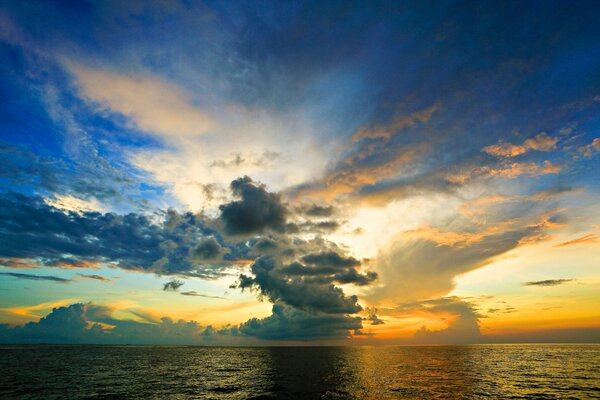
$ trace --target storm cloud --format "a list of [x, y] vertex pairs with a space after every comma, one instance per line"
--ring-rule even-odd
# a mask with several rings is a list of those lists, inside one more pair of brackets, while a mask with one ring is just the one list
[[232, 181], [230, 186], [233, 193], [241, 199], [220, 206], [222, 220], [225, 233], [234, 235], [245, 234], [261, 233], [269, 230], [277, 232], [284, 232], [286, 229], [286, 218], [288, 211], [277, 194], [271, 193], [266, 190], [265, 186], [254, 182], [250, 177], [246, 176]]

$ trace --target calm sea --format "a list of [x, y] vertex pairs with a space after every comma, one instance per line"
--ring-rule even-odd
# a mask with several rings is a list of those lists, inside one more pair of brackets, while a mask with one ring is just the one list
[[587, 399], [600, 398], [600, 345], [479, 345], [475, 346], [373, 347], [274, 347], [252, 348], [170, 347], [93, 346], [0, 346], [0, 399], [102, 398], [183, 399], [495, 399], [519, 398], [536, 399]]

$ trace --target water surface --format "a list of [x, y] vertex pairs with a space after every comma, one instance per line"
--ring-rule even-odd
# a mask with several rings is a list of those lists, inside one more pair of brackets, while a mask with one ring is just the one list
[[539, 399], [587, 399], [600, 398], [600, 345], [479, 345], [475, 346], [371, 347], [272, 347], [250, 348], [109, 346], [0, 346], [0, 399], [114, 398], [135, 399], [460, 399], [514, 398]]

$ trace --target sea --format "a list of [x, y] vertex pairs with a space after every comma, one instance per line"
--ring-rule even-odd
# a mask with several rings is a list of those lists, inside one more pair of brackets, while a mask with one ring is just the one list
[[65, 346], [0, 346], [0, 399], [600, 399], [600, 345], [527, 344], [522, 345], [308, 347], [262, 347], [110, 346], [75, 345]]

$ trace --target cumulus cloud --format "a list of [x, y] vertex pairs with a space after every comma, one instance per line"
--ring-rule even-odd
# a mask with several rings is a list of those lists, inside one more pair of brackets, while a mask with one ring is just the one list
[[214, 237], [209, 237], [201, 240], [197, 246], [191, 249], [190, 254], [193, 260], [201, 263], [204, 262], [210, 262], [221, 261], [223, 256], [227, 251]]
[[273, 306], [272, 315], [263, 319], [253, 318], [244, 323], [239, 326], [239, 331], [243, 334], [265, 339], [278, 340], [284, 339], [309, 340], [350, 337], [351, 333], [360, 334], [360, 330], [362, 326], [360, 317], [354, 317], [336, 314], [307, 312], [293, 307], [275, 304]]
[[[221, 206], [221, 214], [213, 218], [202, 214], [182, 213], [171, 210], [153, 215], [134, 213], [123, 215], [79, 210], [75, 211], [59, 210], [41, 199], [12, 193], [0, 196], [1, 216], [5, 222], [0, 229], [0, 255], [7, 260], [35, 259], [39, 265], [49, 267], [79, 267], [105, 264], [122, 268], [165, 275], [189, 276], [211, 279], [233, 274], [249, 265], [252, 275], [240, 274], [237, 287], [256, 291], [260, 297], [285, 308], [284, 312], [266, 321], [292, 321], [296, 325], [318, 319], [340, 326], [337, 321], [348, 321], [348, 329], [360, 329], [360, 320], [351, 315], [362, 311], [356, 295], [349, 296], [344, 293], [343, 285], [368, 286], [377, 279], [377, 273], [363, 269], [360, 261], [332, 242], [319, 238], [301, 239], [293, 235], [306, 223], [314, 231], [320, 222], [329, 225], [330, 221], [307, 222], [296, 224], [286, 221], [290, 213], [278, 194], [269, 192], [264, 185], [244, 176], [231, 182], [231, 191], [239, 198]], [[181, 280], [173, 279], [163, 285], [164, 290], [176, 291], [184, 284]], [[81, 274], [80, 278], [109, 281], [99, 275]], [[211, 297], [194, 291], [186, 291], [181, 295]], [[314, 208], [311, 212], [322, 215], [330, 210]]]
[[246, 234], [261, 233], [269, 230], [277, 232], [284, 232], [286, 228], [286, 217], [288, 212], [278, 195], [267, 191], [264, 185], [255, 183], [251, 178], [246, 176], [231, 182], [231, 191], [241, 199], [220, 206], [221, 214], [225, 232], [229, 234]]
[[[394, 299], [401, 301], [445, 295], [453, 289], [455, 277], [493, 262], [497, 257], [520, 246], [547, 238], [546, 231], [558, 225], [556, 213], [552, 211], [533, 216], [528, 215], [530, 211], [529, 204], [515, 203], [509, 209], [491, 210], [484, 224], [462, 221], [465, 230], [459, 231], [425, 228], [400, 234], [388, 249], [381, 252], [375, 260], [383, 284], [372, 289], [371, 300]], [[453, 225], [458, 225], [460, 220], [453, 220]]]
[[[30, 322], [21, 326], [12, 327], [0, 324], [0, 343], [28, 343], [71, 344], [75, 343], [88, 344], [164, 344], [183, 345], [214, 343], [216, 338], [212, 334], [211, 340], [207, 342], [205, 332], [212, 333], [212, 328], [203, 326], [195, 321], [174, 320], [164, 317], [156, 321], [141, 322], [129, 319], [117, 319], [112, 316], [113, 308], [91, 303], [78, 303], [67, 306], [55, 308], [46, 316], [35, 322]], [[232, 329], [218, 333], [221, 344], [231, 343]]]
[[358, 305], [356, 296], [346, 296], [342, 289], [331, 284], [331, 278], [320, 280], [305, 279], [305, 274], [297, 277], [288, 278], [274, 258], [270, 257], [262, 257], [253, 263], [252, 270], [254, 277], [250, 277], [244, 274], [240, 275], [239, 288], [244, 289], [256, 288], [261, 296], [268, 298], [272, 303], [282, 302], [296, 308], [303, 310], [336, 314], [349, 314], [359, 312], [362, 308]]
[[[347, 296], [338, 284], [368, 285], [374, 282], [378, 275], [372, 271], [358, 271], [362, 264], [355, 258], [344, 254], [343, 250], [331, 242], [321, 239], [304, 240], [279, 236], [259, 239], [249, 242], [250, 254], [257, 252], [261, 254], [251, 266], [252, 277], [242, 273], [236, 286], [243, 290], [249, 289], [256, 291], [261, 299], [267, 299], [274, 304], [272, 316], [262, 319], [253, 319], [240, 326], [241, 332], [254, 332], [258, 337], [283, 338], [285, 333], [297, 338], [346, 337], [349, 330], [355, 330], [357, 335], [361, 327], [361, 318], [352, 316], [362, 310], [356, 295]], [[293, 331], [286, 331], [285, 324], [293, 325]]]
[[423, 344], [436, 343], [434, 344], [478, 343], [483, 342], [486, 338], [480, 333], [479, 319], [481, 316], [473, 304], [466, 301], [456, 296], [452, 296], [413, 302], [403, 303], [393, 309], [385, 310], [386, 314], [403, 317], [419, 315], [436, 318], [442, 318], [447, 325], [444, 329], [432, 330], [423, 325], [408, 342]]
[[82, 262], [84, 267], [90, 262], [111, 263], [125, 269], [149, 271], [165, 274], [180, 273], [208, 278], [221, 276], [226, 266], [217, 267], [198, 264], [190, 256], [190, 252], [197, 246], [200, 239], [214, 233], [205, 223], [203, 219], [191, 213], [180, 213], [170, 210], [158, 221], [147, 215], [132, 213], [124, 215], [109, 213], [104, 214], [95, 212], [64, 212], [53, 207], [40, 199], [13, 193], [8, 193], [0, 196], [1, 216], [5, 222], [0, 229], [0, 253], [4, 258], [35, 259], [45, 266], [75, 266]]
[[368, 316], [363, 319], [367, 321], [372, 325], [380, 325], [385, 324], [384, 320], [383, 320], [377, 316], [377, 309], [375, 308], [370, 308], [368, 307], [364, 310], [366, 311]]

